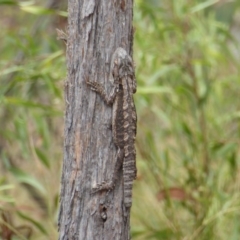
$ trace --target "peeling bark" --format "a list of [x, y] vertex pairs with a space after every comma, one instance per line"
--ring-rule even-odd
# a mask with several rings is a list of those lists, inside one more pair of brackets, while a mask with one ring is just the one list
[[92, 194], [92, 188], [98, 183], [110, 178], [113, 171], [116, 153], [116, 148], [113, 142], [111, 127], [111, 107], [106, 106], [98, 95], [91, 91], [86, 84], [84, 78], [88, 76], [94, 81], [98, 81], [107, 87], [109, 79], [111, 58], [117, 47], [122, 47], [132, 56], [133, 30], [132, 26], [133, 8], [133, 0], [68, 0], [68, 11], [69, 15], [68, 24], [67, 56], [68, 74], [65, 89], [65, 98], [66, 104], [65, 123], [64, 159], [62, 172], [59, 220], [59, 240], [83, 240], [125, 240], [130, 239], [129, 218], [124, 218], [123, 205], [123, 190], [122, 171], [119, 175], [120, 180], [111, 193], [101, 192]]

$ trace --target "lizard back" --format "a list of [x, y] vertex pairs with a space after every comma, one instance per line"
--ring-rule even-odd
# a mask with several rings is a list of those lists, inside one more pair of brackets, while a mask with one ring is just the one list
[[136, 111], [134, 103], [133, 95], [136, 91], [136, 82], [131, 59], [124, 49], [124, 52], [118, 54], [115, 60], [118, 67], [117, 72], [113, 70], [113, 74], [117, 81], [118, 87], [115, 101], [113, 105], [113, 120], [112, 124], [113, 128], [113, 138], [115, 143], [118, 147], [124, 151], [123, 170], [124, 192], [124, 202], [126, 207], [130, 207], [132, 202], [132, 189], [133, 181], [136, 177], [137, 172], [136, 167], [136, 152], [135, 148], [136, 126], [137, 118]]

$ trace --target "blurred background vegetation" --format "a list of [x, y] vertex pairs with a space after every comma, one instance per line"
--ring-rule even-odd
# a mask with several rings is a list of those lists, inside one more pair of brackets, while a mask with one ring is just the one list
[[[138, 171], [138, 178], [135, 182], [131, 224], [133, 239], [140, 240], [150, 239], [189, 240], [197, 239], [204, 240], [240, 240], [240, 157], [239, 146], [240, 124], [240, 78], [239, 73], [240, 47], [240, 1], [221, 0], [135, 0], [134, 19], [135, 32], [134, 55], [138, 85], [138, 91], [135, 97], [138, 115], [137, 155]], [[58, 198], [62, 159], [64, 100], [63, 96], [66, 71], [64, 44], [56, 39], [56, 28], [65, 30], [67, 24], [66, 1], [26, 1], [0, 0], [0, 54], [0, 123], [0, 239], [57, 239]]]

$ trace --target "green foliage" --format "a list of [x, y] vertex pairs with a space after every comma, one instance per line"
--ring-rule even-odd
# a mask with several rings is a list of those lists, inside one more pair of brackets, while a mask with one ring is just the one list
[[[165, 239], [200, 240], [223, 239], [238, 240], [240, 235], [240, 228], [238, 223], [240, 206], [239, 201], [239, 137], [240, 101], [238, 97], [240, 89], [239, 66], [239, 43], [235, 38], [238, 21], [236, 17], [239, 12], [239, 1], [193, 0], [148, 0], [135, 0], [134, 23], [136, 29], [134, 47], [134, 55], [138, 85], [138, 91], [135, 98], [138, 112], [137, 158], [138, 166], [138, 178], [135, 184], [132, 214], [132, 239]], [[67, 13], [43, 6], [33, 1], [0, 0], [1, 27], [0, 94], [1, 107], [0, 112], [0, 175], [0, 226], [4, 226], [19, 239], [57, 239], [56, 218], [62, 153], [63, 79], [66, 73], [63, 45], [57, 42], [55, 28], [65, 29], [61, 25]], [[23, 227], [28, 231], [22, 232]]]
[[[2, 41], [0, 47], [1, 54], [0, 67], [1, 78], [0, 83], [0, 101], [1, 105], [0, 114], [1, 123], [0, 134], [0, 152], [1, 176], [3, 180], [0, 185], [0, 208], [3, 212], [1, 216], [0, 227], [0, 235], [4, 236], [4, 232], [9, 231], [13, 236], [23, 236], [18, 239], [57, 239], [56, 219], [57, 213], [57, 203], [62, 155], [63, 109], [63, 82], [66, 71], [63, 43], [57, 42], [55, 28], [66, 19], [59, 17], [67, 14], [39, 5], [32, 1], [0, 1], [1, 6], [1, 30], [0, 34]], [[22, 233], [23, 228], [28, 230]]]
[[[234, 21], [224, 21], [223, 15], [220, 11], [226, 4], [215, 4], [220, 1], [152, 1], [138, 0], [136, 4], [135, 19], [136, 30], [135, 37], [135, 56], [138, 85], [138, 94], [136, 98], [138, 114], [138, 135], [137, 139], [139, 179], [135, 184], [132, 223], [132, 228], [134, 239], [182, 239], [186, 240], [195, 239], [238, 239], [240, 235], [240, 229], [236, 220], [239, 216], [239, 159], [239, 112], [240, 102], [238, 98], [240, 88], [239, 65], [237, 56], [239, 45], [230, 32], [230, 26], [234, 25]], [[237, 1], [231, 1], [237, 7]], [[218, 18], [222, 14], [222, 19]]]

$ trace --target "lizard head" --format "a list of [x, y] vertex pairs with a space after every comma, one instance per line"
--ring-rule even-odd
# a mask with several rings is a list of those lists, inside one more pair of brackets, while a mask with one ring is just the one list
[[121, 48], [117, 48], [113, 55], [111, 65], [113, 80], [116, 85], [122, 84], [122, 80], [123, 78], [127, 78], [130, 85], [131, 85], [132, 91], [134, 94], [136, 91], [136, 81], [134, 72], [134, 68], [132, 59], [126, 51], [125, 49]]

